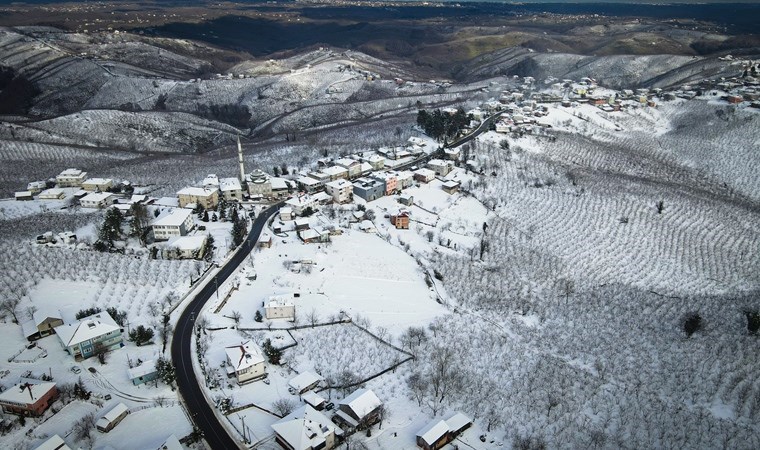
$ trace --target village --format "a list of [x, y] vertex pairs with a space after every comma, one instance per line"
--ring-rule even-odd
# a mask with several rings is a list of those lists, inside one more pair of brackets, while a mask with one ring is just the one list
[[[249, 262], [229, 282], [216, 287], [216, 295], [197, 322], [195, 346], [199, 379], [224, 422], [248, 448], [327, 449], [358, 441], [402, 448], [439, 449], [450, 443], [481, 449], [500, 445], [472, 418], [456, 410], [432, 417], [417, 412], [414, 403], [394, 390], [404, 384], [393, 378], [397, 368], [415, 357], [412, 344], [404, 345], [403, 335], [439, 316], [451, 313], [431, 274], [420, 260], [433, 251], [466, 250], [478, 254], [478, 231], [485, 228], [489, 210], [466, 193], [469, 185], [485, 174], [464, 146], [485, 131], [490, 139], [526, 134], [551, 136], [564, 117], [594, 113], [609, 114], [636, 108], [656, 108], [660, 102], [689, 100], [700, 97], [744, 107], [760, 108], [756, 64], [750, 62], [743, 77], [699, 83], [672, 91], [645, 89], [616, 91], [598, 86], [592, 77], [577, 81], [547, 79], [541, 88], [531, 76], [521, 79], [521, 90], [510, 90], [465, 113], [471, 122], [446, 145], [421, 133], [403, 145], [315, 161], [309, 170], [245, 170], [239, 138], [237, 177], [209, 176], [169, 197], [155, 197], [128, 182], [98, 177], [70, 167], [49, 180], [30, 181], [24, 190], [15, 193], [14, 202], [34, 210], [116, 211], [125, 220], [105, 251], [152, 259], [203, 261], [205, 266], [182, 295], [196, 289], [240, 244], [252, 220], [270, 204], [282, 205], [259, 237]], [[74, 291], [68, 310], [47, 306], [38, 298], [17, 325], [22, 349], [8, 360], [14, 372], [4, 371], [0, 396], [6, 430], [14, 426], [10, 417], [37, 417], [52, 425], [46, 439], [36, 435], [36, 448], [75, 448], [70, 419], [53, 419], [71, 403], [90, 416], [98, 434], [118, 433], [120, 422], [137, 420], [144, 402], [159, 402], [176, 431], [147, 444], [169, 449], [186, 448], [199, 438], [178, 402], [162, 407], [175, 396], [170, 364], [153, 341], [153, 329], [129, 328], [129, 319], [115, 309], [93, 310], [78, 301]], [[52, 230], [37, 237], [31, 245], [81, 251], [95, 251], [103, 236], [91, 227], [87, 230]], [[182, 300], [154, 311], [166, 322]], [[89, 373], [96, 381], [103, 371], [109, 377], [85, 388], [80, 377]], [[106, 355], [123, 354], [128, 363], [105, 364]], [[133, 234], [128, 221], [145, 220], [144, 226]], [[57, 375], [39, 368], [56, 362]], [[62, 367], [67, 386], [57, 384]], [[127, 351], [141, 354], [134, 361]], [[456, 115], [452, 107], [441, 112]], [[150, 352], [140, 347], [151, 342]]]

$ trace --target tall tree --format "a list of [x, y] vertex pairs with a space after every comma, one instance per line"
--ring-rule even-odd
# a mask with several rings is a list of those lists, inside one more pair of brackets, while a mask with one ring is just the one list
[[148, 233], [150, 226], [150, 220], [147, 208], [146, 206], [140, 203], [135, 203], [130, 207], [132, 218], [130, 228], [130, 236], [138, 239], [143, 247], [145, 246]]

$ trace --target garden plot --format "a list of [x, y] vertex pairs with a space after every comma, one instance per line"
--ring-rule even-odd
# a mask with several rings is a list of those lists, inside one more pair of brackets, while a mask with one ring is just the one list
[[[331, 244], [302, 244], [296, 237], [276, 238], [272, 247], [254, 252], [253, 262], [257, 280], [243, 282], [221, 311], [221, 315], [231, 316], [232, 311], [239, 311], [242, 316], [241, 326], [257, 326], [252, 320], [256, 311], [269, 296], [276, 294], [300, 293], [301, 297], [295, 299], [297, 315], [302, 323], [313, 308], [321, 321], [337, 316], [342, 310], [351, 317], [361, 316], [370, 320], [373, 325], [385, 327], [392, 333], [398, 333], [412, 325], [418, 326], [447, 311], [435, 301], [435, 296], [425, 284], [424, 275], [414, 259], [377, 236], [355, 231], [346, 231], [341, 235], [331, 237]], [[310, 271], [300, 270], [298, 274], [283, 267], [291, 267], [293, 261], [309, 261]], [[211, 322], [220, 320], [211, 316]]]
[[33, 435], [38, 438], [45, 438], [57, 434], [65, 439], [71, 432], [74, 424], [85, 415], [92, 413], [97, 415], [98, 407], [91, 403], [78, 400], [75, 400], [65, 406], [51, 418], [39, 426], [34, 429]]
[[127, 446], [131, 448], [159, 448], [172, 433], [178, 438], [184, 437], [192, 432], [192, 426], [179, 404], [168, 407], [154, 407], [130, 413], [120, 424], [108, 433], [95, 433], [94, 448], [123, 448]]

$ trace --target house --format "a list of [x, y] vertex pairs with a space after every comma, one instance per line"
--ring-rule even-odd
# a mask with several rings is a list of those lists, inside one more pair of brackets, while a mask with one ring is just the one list
[[432, 170], [424, 168], [417, 170], [413, 172], [415, 180], [423, 183], [427, 183], [435, 179], [436, 173]]
[[272, 236], [267, 233], [262, 233], [259, 238], [257, 242], [257, 246], [260, 248], [271, 248], [273, 241], [273, 240]]
[[309, 172], [308, 175], [309, 177], [314, 179], [318, 181], [322, 186], [331, 180], [329, 175], [323, 172]]
[[381, 411], [383, 404], [371, 389], [359, 389], [339, 402], [337, 410], [334, 419], [351, 427], [360, 429], [367, 428], [380, 420]]
[[436, 450], [441, 448], [453, 440], [461, 433], [472, 425], [472, 420], [463, 414], [456, 412], [453, 416], [445, 420], [434, 420], [420, 430], [416, 435], [416, 439], [417, 445], [425, 450]]
[[319, 197], [317, 197], [317, 194], [312, 195], [310, 194], [302, 194], [289, 199], [285, 203], [288, 207], [292, 208], [292, 211], [298, 216], [303, 215], [305, 211], [309, 210], [312, 211], [317, 211], [319, 204]]
[[398, 229], [409, 229], [409, 213], [406, 211], [399, 211], [399, 212], [390, 216], [390, 220], [393, 225]]
[[174, 237], [184, 236], [194, 228], [195, 224], [192, 211], [188, 209], [181, 209], [177, 208], [158, 216], [151, 225], [155, 240], [167, 240]]
[[370, 163], [366, 162], [361, 162], [360, 167], [360, 176], [366, 176], [372, 173], [373, 169]]
[[288, 196], [290, 192], [290, 182], [284, 178], [276, 177], [271, 177], [270, 181], [272, 192], [271, 196], [278, 199], [283, 198]]
[[35, 181], [27, 183], [27, 187], [26, 190], [31, 192], [34, 195], [38, 194], [45, 189], [46, 189], [47, 183], [44, 181]]
[[385, 189], [385, 195], [393, 195], [399, 190], [397, 174], [394, 172], [380, 172], [373, 175], [373, 178], [382, 181], [384, 185]]
[[207, 235], [199, 234], [201, 235], [172, 237], [167, 242], [162, 252], [162, 256], [167, 259], [200, 259], [204, 252], [207, 240]]
[[243, 201], [243, 192], [242, 187], [240, 182], [237, 178], [231, 177], [229, 178], [223, 178], [219, 180], [219, 188], [224, 199], [229, 202], [232, 201]]
[[36, 380], [25, 380], [22, 383], [15, 385], [0, 393], [0, 405], [5, 413], [23, 416], [41, 416], [55, 400], [58, 396], [58, 390], [55, 383], [51, 382], [36, 382]]
[[128, 369], [128, 376], [133, 385], [139, 385], [154, 380], [158, 378], [158, 372], [155, 360], [143, 361], [140, 365]]
[[164, 442], [161, 446], [159, 446], [157, 450], [185, 450], [185, 448], [178, 439], [175, 434], [171, 434]]
[[297, 186], [299, 190], [309, 193], [313, 193], [322, 190], [324, 187], [324, 183], [321, 181], [316, 179], [309, 176], [300, 176], [296, 181]]
[[374, 233], [376, 232], [376, 228], [371, 220], [363, 220], [359, 225], [359, 229], [364, 232], [369, 233]]
[[22, 324], [22, 329], [26, 338], [30, 341], [36, 340], [55, 333], [54, 328], [63, 325], [63, 321], [61, 318], [61, 314], [56, 311], [42, 309], [35, 311], [32, 315], [32, 319]]
[[38, 446], [33, 449], [35, 450], [72, 450], [58, 434], [56, 434], [51, 437], [42, 443]]
[[304, 243], [314, 243], [329, 242], [329, 232], [320, 227], [314, 227], [313, 229], [309, 229], [305, 230], [299, 232], [299, 236]]
[[445, 176], [450, 173], [454, 166], [452, 161], [446, 160], [436, 159], [432, 159], [428, 162], [427, 167], [435, 172], [435, 175], [440, 176]]
[[341, 436], [344, 432], [339, 428], [326, 416], [309, 405], [305, 405], [271, 425], [275, 433], [275, 441], [286, 450], [328, 450], [334, 448], [336, 444], [336, 436]]
[[54, 328], [55, 332], [59, 339], [64, 349], [78, 361], [95, 355], [101, 351], [107, 351], [123, 347], [122, 329], [106, 311], [83, 318], [76, 322], [62, 325]]
[[104, 192], [98, 193], [91, 193], [86, 195], [80, 199], [80, 203], [81, 207], [86, 208], [100, 209], [113, 204], [116, 200], [116, 196], [110, 193]]
[[265, 360], [259, 348], [253, 342], [249, 340], [238, 345], [225, 348], [227, 360], [227, 371], [228, 377], [235, 377], [238, 383], [241, 384], [254, 381], [261, 378], [266, 377]]
[[35, 200], [31, 191], [19, 191], [14, 193], [14, 197], [16, 201], [28, 201]]
[[353, 193], [368, 202], [375, 200], [384, 196], [385, 194], [385, 183], [375, 178], [360, 178], [353, 182]]
[[86, 180], [81, 184], [81, 188], [87, 191], [92, 192], [104, 192], [108, 190], [113, 187], [113, 180], [106, 178], [91, 178]]
[[98, 430], [104, 433], [108, 432], [118, 425], [129, 413], [128, 407], [123, 403], [119, 403], [98, 420], [95, 425]]
[[87, 173], [75, 168], [70, 168], [63, 171], [58, 175], [56, 177], [56, 183], [58, 187], [80, 187], [87, 178]]
[[414, 199], [413, 195], [406, 193], [401, 193], [398, 198], [398, 202], [406, 206], [410, 206], [414, 203]]
[[446, 445], [449, 441], [449, 428], [445, 421], [441, 419], [430, 423], [417, 432], [416, 437], [416, 441], [418, 446], [425, 450], [436, 450]]
[[39, 194], [38, 198], [42, 200], [60, 200], [65, 198], [65, 193], [63, 189], [57, 188], [50, 188], [52, 189], [47, 189], [43, 191]]
[[265, 317], [268, 319], [293, 319], [295, 316], [295, 307], [293, 301], [294, 296], [292, 295], [278, 295], [270, 296], [265, 304]]
[[323, 410], [327, 402], [326, 399], [313, 391], [309, 391], [301, 394], [301, 399], [307, 404], [319, 411]]
[[340, 179], [349, 179], [348, 173], [349, 175], [348, 169], [344, 167], [335, 165], [331, 167], [325, 168], [322, 172], [329, 177], [329, 181], [334, 181]]
[[740, 103], [744, 100], [742, 96], [738, 95], [728, 95], [727, 98], [728, 103], [732, 104], [736, 104]]
[[455, 147], [457, 148], [448, 148], [444, 149], [444, 154], [446, 159], [455, 161], [459, 159], [461, 152], [459, 147]]
[[248, 192], [251, 197], [258, 197], [269, 198], [272, 194], [272, 187], [269, 175], [258, 169], [247, 176], [247, 182]]
[[201, 183], [201, 184], [204, 188], [211, 189], [218, 189], [220, 184], [220, 182], [219, 177], [215, 174], [208, 174], [204, 179]]
[[345, 203], [352, 200], [353, 186], [350, 182], [344, 179], [340, 179], [326, 183], [325, 188], [326, 193], [332, 196], [333, 201], [337, 203]]
[[290, 207], [282, 207], [279, 212], [279, 216], [281, 221], [288, 221], [293, 220], [293, 209]]
[[401, 190], [406, 188], [411, 187], [414, 181], [414, 174], [410, 171], [399, 171], [394, 173], [397, 179], [397, 189]]
[[288, 385], [295, 390], [298, 395], [302, 394], [318, 386], [318, 384], [324, 379], [319, 375], [310, 371], [304, 371], [289, 381]]
[[452, 194], [457, 193], [460, 187], [460, 183], [452, 180], [446, 180], [442, 185], [442, 187], [443, 191], [449, 194]]
[[294, 220], [295, 226], [296, 231], [301, 231], [309, 229], [310, 227], [309, 219], [307, 218], [298, 218]]
[[343, 168], [347, 170], [348, 178], [353, 179], [359, 177], [361, 174], [361, 166], [360, 162], [350, 158], [342, 158], [335, 161], [335, 165]]
[[177, 192], [177, 196], [179, 201], [179, 206], [183, 208], [190, 204], [196, 204], [207, 210], [211, 209], [215, 209], [219, 201], [219, 191], [215, 189], [211, 189], [194, 187], [187, 187]]
[[377, 171], [378, 170], [382, 170], [384, 167], [385, 162], [385, 158], [379, 155], [375, 154], [366, 158], [366, 162], [367, 162], [371, 165], [372, 169], [373, 170]]

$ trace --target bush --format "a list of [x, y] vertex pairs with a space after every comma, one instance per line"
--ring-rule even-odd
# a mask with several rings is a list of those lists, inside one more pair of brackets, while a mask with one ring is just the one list
[[747, 329], [751, 335], [757, 335], [760, 330], [760, 314], [757, 310], [749, 311], [749, 310], [744, 312], [747, 319]]
[[92, 308], [83, 309], [77, 312], [75, 316], [77, 320], [102, 312], [101, 308], [97, 307], [90, 307]]
[[154, 336], [154, 332], [151, 328], [147, 328], [142, 325], [140, 325], [128, 333], [131, 341], [133, 341], [138, 346], [151, 342]]

